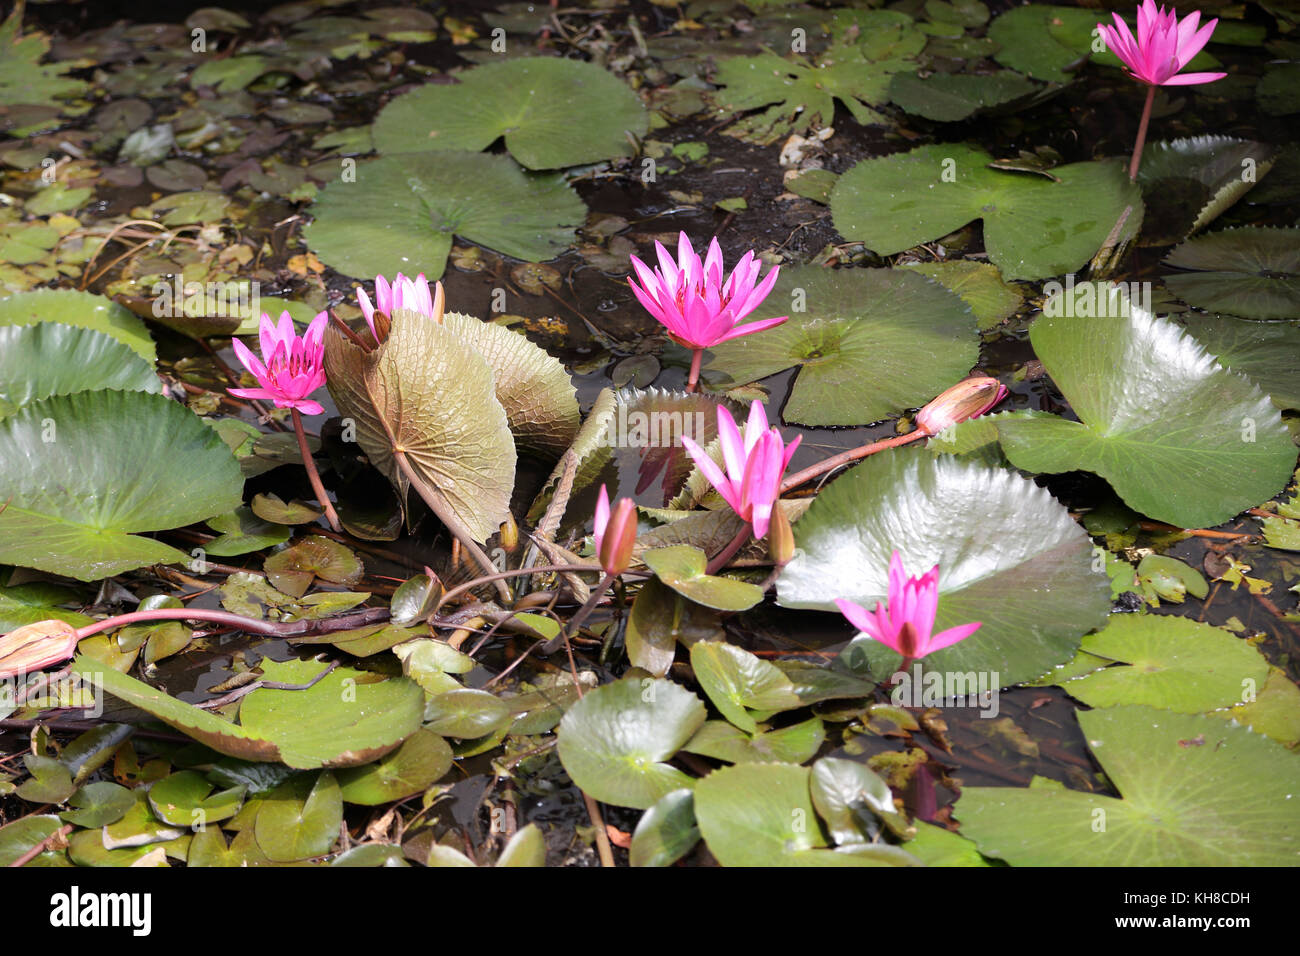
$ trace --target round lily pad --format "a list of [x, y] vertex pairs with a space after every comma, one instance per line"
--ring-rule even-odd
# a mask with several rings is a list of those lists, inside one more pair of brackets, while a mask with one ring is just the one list
[[355, 182], [334, 182], [323, 189], [311, 208], [315, 221], [304, 229], [305, 240], [323, 261], [347, 275], [366, 278], [399, 270], [411, 274], [423, 272], [432, 280], [442, 276], [454, 235], [521, 260], [538, 261], [555, 257], [573, 241], [575, 228], [585, 220], [586, 208], [576, 194], [558, 174], [528, 174], [508, 157], [455, 151], [414, 153], [385, 157], [357, 165]]
[[1021, 74], [1011, 71], [1001, 71], [987, 75], [936, 73], [924, 77], [917, 73], [899, 73], [892, 78], [889, 99], [908, 113], [943, 122], [953, 122], [965, 119], [978, 112], [1037, 93], [1042, 87]]
[[645, 809], [672, 791], [693, 786], [695, 780], [666, 763], [705, 721], [705, 709], [698, 697], [668, 680], [626, 678], [590, 691], [566, 713], [558, 728], [558, 756], [575, 784], [595, 799], [609, 804]]
[[862, 425], [923, 404], [967, 374], [978, 359], [978, 333], [972, 310], [959, 297], [926, 277], [902, 270], [838, 269], [805, 266], [782, 270], [771, 294], [752, 316], [756, 319], [790, 315], [788, 322], [758, 334], [739, 337], [712, 350], [705, 373], [720, 370], [739, 383], [757, 380], [795, 366], [801, 370], [781, 415], [787, 422], [812, 425]]
[[[1013, 472], [908, 449], [888, 451], [872, 456], [826, 488], [795, 526], [796, 555], [778, 578], [778, 604], [838, 612], [833, 600], [844, 597], [869, 608], [888, 598], [888, 571], [892, 553], [897, 549], [908, 572], [917, 576], [939, 564], [939, 596], [935, 631], [975, 621], [983, 622], [976, 634], [924, 658], [926, 669], [995, 674], [998, 687], [1036, 678], [1072, 656], [1083, 634], [1104, 622], [1111, 603], [1106, 575], [1092, 569], [1092, 541], [1048, 492]], [[864, 637], [859, 643], [876, 675], [891, 675], [900, 656], [879, 643]]]
[[1022, 866], [1295, 866], [1300, 859], [1300, 805], [1294, 797], [1300, 787], [1300, 764], [1293, 753], [1266, 737], [1209, 716], [1180, 714], [1127, 704], [1077, 714], [1089, 747], [1121, 798], [1049, 786], [1022, 788], [965, 788], [954, 809], [963, 835], [977, 842], [980, 853]]
[[[1087, 469], [1104, 477], [1131, 509], [1183, 528], [1211, 527], [1269, 498], [1285, 487], [1296, 462], [1296, 450], [1276, 408], [1254, 383], [1216, 363], [1196, 341], [1170, 322], [1147, 313], [1136, 304], [1097, 310], [1127, 314], [1054, 315], [1051, 301], [1031, 328], [1030, 339], [1038, 356], [1079, 420], [1035, 413], [1002, 413], [986, 420], [997, 427], [1004, 453], [1015, 466], [1043, 474]], [[1104, 304], [1107, 297], [1099, 292], [1095, 300]]]
[[117, 389], [127, 391], [161, 392], [161, 384], [151, 362], [146, 360], [117, 338], [96, 330], [53, 322], [27, 326], [0, 326], [0, 417], [20, 406], [41, 398], [97, 389]]
[[1300, 323], [1290, 322], [1267, 323], [1244, 321], [1231, 316], [1187, 314], [1179, 317], [1191, 335], [1225, 366], [1244, 375], [1265, 391], [1280, 409], [1300, 409], [1300, 375], [1295, 374], [1300, 365]]
[[379, 113], [372, 131], [376, 150], [384, 154], [450, 150], [482, 150], [504, 135], [506, 148], [519, 163], [531, 169], [549, 169], [591, 163], [632, 154], [634, 139], [646, 136], [647, 113], [637, 94], [613, 74], [594, 64], [555, 57], [526, 57], [482, 65], [460, 74], [458, 84], [429, 84], [395, 98]]
[[1255, 319], [1300, 318], [1300, 228], [1243, 227], [1225, 230], [1190, 240], [1177, 247], [1163, 260], [1166, 265], [1193, 271], [1165, 276], [1165, 285], [1179, 298], [1195, 307]]
[[1118, 161], [1084, 162], [1052, 168], [1056, 182], [1044, 176], [987, 168], [992, 157], [980, 149], [959, 144], [922, 146], [910, 152], [862, 161], [841, 176], [831, 194], [831, 207], [836, 229], [847, 238], [861, 240], [879, 255], [891, 255], [944, 236], [977, 218], [983, 220], [985, 245], [990, 259], [1010, 279], [1036, 279], [1076, 272], [1096, 254], [1126, 211], [1141, 210], [1140, 188], [1130, 182]]
[[56, 322], [100, 331], [120, 340], [152, 365], [156, 359], [156, 351], [151, 337], [143, 321], [119, 304], [103, 296], [67, 289], [43, 289], [16, 294], [0, 300], [0, 326], [29, 324], [43, 322]]

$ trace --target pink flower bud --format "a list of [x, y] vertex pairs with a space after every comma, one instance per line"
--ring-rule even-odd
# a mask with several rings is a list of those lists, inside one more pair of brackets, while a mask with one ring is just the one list
[[0, 638], [0, 679], [37, 671], [70, 658], [74, 653], [79, 640], [77, 630], [66, 622], [55, 620], [47, 620], [19, 627]]
[[638, 527], [635, 502], [628, 498], [620, 498], [614, 507], [612, 517], [606, 486], [602, 485], [595, 513], [594, 539], [599, 562], [607, 575], [620, 575], [630, 564]]
[[946, 390], [921, 409], [916, 418], [917, 429], [928, 435], [934, 435], [953, 425], [984, 414], [999, 403], [1007, 393], [1006, 387], [992, 377], [973, 377], [962, 381]]

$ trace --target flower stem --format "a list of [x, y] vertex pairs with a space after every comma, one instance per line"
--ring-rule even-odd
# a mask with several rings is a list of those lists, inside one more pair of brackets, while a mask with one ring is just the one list
[[1129, 170], [1130, 181], [1136, 181], [1146, 137], [1156, 89], [1155, 85], [1149, 85], [1140, 122]]
[[228, 625], [247, 632], [279, 637], [303, 634], [327, 633], [338, 630], [345, 630], [389, 619], [388, 608], [372, 608], [350, 615], [329, 619], [289, 622], [275, 622], [250, 618], [225, 611], [188, 608], [161, 608], [123, 614], [96, 621], [76, 630], [79, 640], [101, 632], [137, 623], [167, 620], [187, 620], [206, 621]]
[[706, 570], [706, 574], [715, 574], [721, 570], [750, 538], [752, 533], [752, 526], [747, 523], [737, 534], [708, 564]]
[[685, 390], [689, 393], [694, 393], [697, 389], [697, 385], [701, 366], [703, 351], [702, 349], [694, 349], [692, 359], [689, 375]]
[[782, 483], [780, 491], [784, 494], [812, 479], [837, 468], [885, 449], [902, 445], [920, 439], [929, 437], [927, 432], [919, 429], [907, 434], [877, 441], [840, 453], [786, 478]]
[[333, 531], [338, 532], [342, 530], [336, 513], [320, 479], [314, 460], [309, 448], [300, 413], [297, 408], [292, 408], [292, 419], [300, 451], [310, 484], [327, 521]]
[[501, 571], [481, 576], [450, 589], [440, 598], [437, 607], [439, 608], [449, 600], [467, 591], [486, 583], [524, 575], [566, 572], [598, 572], [604, 570], [598, 565], [547, 565]]

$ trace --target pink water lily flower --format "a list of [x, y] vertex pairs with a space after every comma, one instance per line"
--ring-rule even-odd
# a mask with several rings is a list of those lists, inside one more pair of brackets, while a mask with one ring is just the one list
[[[398, 272], [391, 286], [382, 274], [375, 277], [375, 303], [373, 304], [363, 288], [357, 287], [358, 304], [377, 342], [381, 343], [386, 336], [381, 336], [376, 330], [374, 316], [377, 311], [389, 316], [396, 310], [403, 309], [417, 312], [432, 318], [438, 318], [442, 311], [435, 309], [435, 297], [423, 272], [413, 279]], [[441, 283], [436, 285], [439, 294], [436, 298], [441, 299]]]
[[767, 534], [774, 505], [779, 495], [782, 476], [801, 440], [799, 435], [787, 446], [775, 425], [769, 428], [762, 403], [756, 400], [752, 404], [743, 437], [730, 412], [720, 405], [717, 412], [719, 440], [726, 468], [725, 474], [699, 444], [684, 435], [681, 442], [705, 476], [738, 516], [751, 524], [753, 535], [760, 538]]
[[932, 633], [937, 610], [939, 569], [937, 565], [920, 578], [907, 576], [899, 553], [894, 551], [891, 558], [889, 576], [888, 606], [878, 601], [874, 613], [848, 599], [836, 599], [835, 603], [846, 618], [863, 633], [889, 647], [910, 661], [954, 644], [968, 637], [982, 626], [981, 621], [951, 628], [936, 634]]
[[1137, 32], [1136, 37], [1122, 18], [1113, 12], [1114, 27], [1098, 23], [1098, 28], [1106, 42], [1107, 48], [1121, 60], [1135, 79], [1151, 85], [1192, 85], [1216, 81], [1228, 74], [1207, 72], [1184, 74], [1179, 73], [1208, 42], [1219, 20], [1213, 19], [1198, 29], [1201, 13], [1196, 11], [1179, 21], [1175, 9], [1158, 8], [1153, 0], [1144, 0], [1137, 13]]
[[323, 365], [323, 337], [329, 314], [321, 312], [312, 321], [303, 337], [297, 336], [290, 314], [285, 310], [276, 325], [266, 313], [262, 314], [260, 326], [260, 344], [262, 359], [257, 358], [239, 339], [232, 339], [232, 348], [242, 364], [257, 380], [259, 388], [227, 390], [233, 395], [246, 398], [272, 400], [277, 407], [295, 409], [309, 415], [323, 414], [323, 406], [307, 397], [326, 383]]
[[698, 376], [702, 351], [734, 338], [768, 329], [787, 321], [788, 316], [760, 320], [742, 325], [737, 324], [766, 299], [776, 281], [780, 267], [774, 266], [763, 281], [755, 286], [762, 264], [747, 250], [724, 282], [722, 254], [716, 237], [712, 239], [703, 263], [695, 252], [685, 232], [680, 232], [677, 261], [673, 260], [661, 243], [654, 243], [660, 268], [652, 270], [634, 255], [629, 258], [642, 284], [629, 277], [629, 285], [640, 303], [665, 327], [670, 338], [695, 352], [687, 388], [692, 391]]

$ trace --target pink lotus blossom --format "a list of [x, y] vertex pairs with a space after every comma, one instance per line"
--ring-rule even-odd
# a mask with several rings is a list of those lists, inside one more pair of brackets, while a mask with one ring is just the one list
[[630, 563], [637, 532], [636, 506], [632, 499], [622, 497], [615, 505], [612, 518], [610, 504], [606, 486], [602, 485], [594, 516], [594, 543], [600, 563], [607, 575], [618, 575], [625, 571]]
[[1212, 82], [1225, 77], [1226, 73], [1179, 73], [1208, 42], [1219, 20], [1213, 19], [1198, 29], [1201, 11], [1194, 11], [1180, 22], [1174, 9], [1157, 8], [1154, 0], [1144, 0], [1137, 13], [1137, 31], [1136, 38], [1121, 16], [1113, 13], [1114, 27], [1097, 24], [1107, 46], [1125, 65], [1133, 78], [1150, 85], [1191, 85]]
[[259, 387], [248, 389], [229, 389], [230, 394], [244, 398], [272, 400], [276, 406], [293, 408], [310, 415], [323, 414], [323, 406], [307, 397], [326, 383], [323, 365], [323, 337], [328, 318], [327, 312], [320, 312], [312, 321], [303, 337], [297, 336], [290, 314], [284, 311], [277, 326], [264, 312], [260, 324], [260, 344], [262, 355], [261, 361], [238, 339], [231, 340], [234, 352], [244, 366], [257, 380]]
[[937, 610], [939, 569], [937, 565], [920, 578], [907, 576], [898, 552], [894, 551], [890, 562], [888, 606], [878, 601], [874, 613], [848, 599], [836, 599], [836, 605], [848, 620], [863, 633], [889, 647], [910, 661], [954, 644], [968, 637], [983, 625], [979, 622], [964, 624], [932, 635]]
[[770, 292], [778, 275], [778, 267], [773, 267], [763, 281], [754, 288], [762, 264], [750, 252], [746, 252], [724, 283], [722, 255], [716, 236], [711, 242], [704, 261], [695, 253], [685, 232], [680, 232], [676, 264], [660, 242], [655, 243], [660, 268], [653, 271], [635, 256], [629, 257], [642, 285], [629, 277], [629, 283], [638, 300], [667, 330], [670, 337], [681, 345], [696, 350], [710, 348], [731, 339], [777, 326], [786, 321], [788, 316], [761, 320], [741, 325], [736, 324], [756, 308]]
[[440, 319], [441, 309], [435, 309], [435, 299], [441, 302], [441, 283], [436, 284], [438, 296], [433, 295], [423, 272], [413, 280], [399, 272], [391, 285], [381, 274], [375, 277], [375, 301], [373, 305], [363, 288], [357, 287], [358, 304], [377, 342], [382, 343], [382, 338], [376, 330], [374, 316], [377, 311], [389, 316], [396, 310], [405, 309], [423, 314], [431, 318]]
[[761, 538], [767, 533], [774, 504], [779, 496], [782, 476], [801, 439], [800, 435], [787, 446], [776, 426], [769, 428], [762, 403], [756, 400], [752, 403], [743, 438], [732, 416], [722, 405], [718, 407], [718, 433], [726, 470], [726, 474], [699, 445], [688, 437], [683, 436], [682, 443], [699, 468], [739, 517], [751, 524], [754, 536]]

